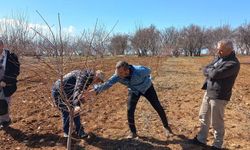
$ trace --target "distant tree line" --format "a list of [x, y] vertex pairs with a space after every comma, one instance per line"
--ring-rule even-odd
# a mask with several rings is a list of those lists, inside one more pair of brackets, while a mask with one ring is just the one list
[[[130, 34], [110, 34], [104, 26], [99, 26], [97, 22], [94, 31], [85, 30], [79, 35], [72, 36], [66, 33], [62, 37], [62, 39], [56, 38], [55, 44], [58, 40], [62, 40], [64, 45], [64, 53], [70, 55], [92, 56], [117, 55], [136, 55], [140, 56], [171, 55], [177, 56], [181, 55], [190, 56], [200, 56], [203, 50], [212, 55], [216, 53], [216, 43], [220, 40], [225, 38], [234, 40], [235, 45], [236, 52], [244, 55], [250, 55], [250, 23], [245, 23], [236, 28], [232, 29], [229, 25], [225, 25], [218, 27], [211, 27], [207, 28], [192, 24], [181, 28], [172, 27], [168, 27], [162, 30], [157, 29], [154, 25], [147, 27], [141, 27], [136, 29], [134, 33]], [[15, 15], [13, 21], [0, 21], [0, 35], [10, 49], [13, 50], [20, 55], [27, 56], [57, 56], [57, 53], [49, 42], [52, 38], [49, 40], [36, 35], [39, 34], [46, 35], [47, 38], [52, 37], [44, 29], [33, 27], [31, 28], [27, 18], [25, 15]]]

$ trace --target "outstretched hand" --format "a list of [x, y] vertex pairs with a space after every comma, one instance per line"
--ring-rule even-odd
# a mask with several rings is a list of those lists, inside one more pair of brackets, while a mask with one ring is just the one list
[[82, 101], [80, 102], [85, 102], [87, 100], [91, 100], [93, 96], [94, 97], [96, 95], [96, 91], [95, 93], [94, 89], [90, 89], [92, 90], [85, 91], [83, 95], [82, 95], [80, 99]]
[[93, 89], [89, 89], [91, 90], [88, 90], [87, 94], [88, 92], [88, 96], [92, 97], [96, 95], [96, 91]]

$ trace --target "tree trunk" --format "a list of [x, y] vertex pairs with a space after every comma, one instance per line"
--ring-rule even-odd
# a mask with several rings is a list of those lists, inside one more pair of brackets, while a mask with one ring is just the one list
[[140, 49], [135, 50], [137, 51], [138, 58], [139, 57], [141, 57], [141, 54]]
[[250, 50], [248, 48], [246, 51], [246, 55], [250, 55]]
[[193, 51], [191, 49], [189, 52], [189, 56], [193, 57], [191, 56], [193, 56]]
[[69, 129], [67, 143], [67, 150], [71, 150], [71, 146], [72, 144], [71, 145], [72, 140], [70, 139], [72, 139], [72, 135], [73, 125], [74, 112], [73, 108], [70, 108], [69, 113]]
[[142, 56], [147, 56], [147, 51], [144, 49], [142, 49]]

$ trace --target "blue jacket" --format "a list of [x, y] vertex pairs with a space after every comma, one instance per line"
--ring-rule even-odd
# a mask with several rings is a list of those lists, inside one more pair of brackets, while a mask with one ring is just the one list
[[142, 66], [138, 66], [130, 65], [130, 76], [127, 78], [120, 78], [118, 75], [114, 74], [109, 80], [102, 84], [96, 85], [94, 86], [94, 90], [98, 93], [102, 92], [102, 91], [106, 90], [116, 83], [118, 82], [128, 87], [128, 90], [138, 95], [139, 95], [139, 93], [145, 94], [145, 93], [152, 84], [150, 75], [151, 71], [149, 68]]

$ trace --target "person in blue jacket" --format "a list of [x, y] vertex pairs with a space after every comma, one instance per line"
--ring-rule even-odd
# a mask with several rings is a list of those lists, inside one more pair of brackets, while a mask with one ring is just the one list
[[116, 69], [115, 73], [109, 80], [102, 84], [96, 85], [94, 87], [90, 92], [98, 94], [109, 88], [113, 85], [118, 82], [128, 87], [129, 92], [128, 97], [127, 117], [129, 126], [131, 132], [128, 138], [134, 138], [138, 137], [136, 130], [134, 118], [134, 114], [138, 100], [139, 100], [140, 96], [144, 96], [150, 103], [157, 112], [160, 117], [162, 122], [164, 126], [166, 135], [168, 136], [173, 133], [172, 132], [171, 128], [169, 126], [167, 118], [163, 108], [160, 103], [157, 95], [151, 80], [151, 76], [150, 75], [151, 71], [149, 68], [142, 66], [131, 65], [124, 61], [119, 61], [116, 65]]

